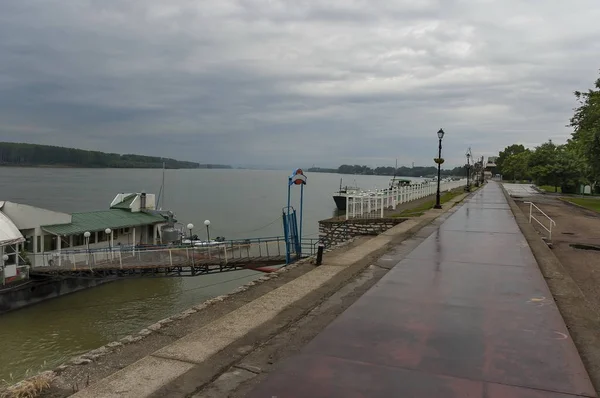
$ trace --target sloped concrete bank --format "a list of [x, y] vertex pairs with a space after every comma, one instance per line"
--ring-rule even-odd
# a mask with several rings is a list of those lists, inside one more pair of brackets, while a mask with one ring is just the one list
[[[354, 239], [327, 252], [322, 266], [316, 268], [310, 260], [297, 263], [278, 272], [266, 275], [237, 289], [229, 295], [217, 297], [149, 326], [138, 333], [111, 343], [73, 359], [51, 372], [54, 379], [51, 385], [41, 396], [46, 397], [65, 397], [73, 394], [77, 397], [102, 397], [183, 396], [193, 394], [216, 378], [245, 356], [268, 343], [274, 337], [280, 335], [294, 323], [303, 318], [324, 301], [345, 286], [350, 284], [391, 247], [414, 235], [465, 197], [463, 195], [444, 205], [444, 210], [431, 210], [418, 219], [410, 219], [373, 238], [362, 237]], [[372, 278], [366, 278], [367, 283], [375, 283], [386, 269], [380, 265]]]

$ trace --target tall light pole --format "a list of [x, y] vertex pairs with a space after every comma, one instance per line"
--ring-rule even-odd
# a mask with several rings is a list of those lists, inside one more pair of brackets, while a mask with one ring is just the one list
[[194, 226], [192, 223], [188, 223], [190, 224], [187, 224], [187, 228], [189, 231], [189, 236], [190, 244], [193, 245], [192, 238], [192, 234]]
[[470, 192], [470, 159], [471, 155], [468, 151], [466, 155], [467, 159], [467, 166], [466, 164], [467, 178], [466, 191], [469, 192]]
[[480, 184], [483, 185], [485, 181], [484, 180], [484, 173], [485, 169], [484, 160], [484, 156], [482, 156], [481, 159], [481, 171], [480, 180]]
[[436, 199], [436, 203], [434, 207], [436, 209], [441, 209], [441, 202], [440, 204], [441, 199], [440, 194], [441, 172], [441, 165], [443, 162], [441, 155], [442, 147], [442, 140], [444, 136], [445, 132], [441, 128], [437, 133], [439, 140], [439, 146], [438, 157], [436, 160], [437, 165], [438, 163], [437, 185]]
[[[112, 260], [112, 231], [110, 228], [106, 228], [105, 231], [104, 231], [107, 236], [107, 240], [108, 240], [110, 254]], [[135, 245], [135, 242], [134, 243]]]
[[209, 241], [210, 243], [210, 236], [209, 227], [211, 223], [210, 220], [205, 220], [204, 223], [205, 227], [206, 225], [207, 235], [207, 245]]
[[207, 234], [207, 240], [206, 245], [208, 249], [208, 255], [209, 259], [211, 257], [210, 240], [210, 236], [209, 227], [211, 223], [208, 219], [204, 221], [204, 225], [206, 226]]
[[83, 235], [84, 235], [87, 250], [88, 258], [88, 265], [90, 262], [90, 238], [91, 234], [89, 231], [85, 231]]

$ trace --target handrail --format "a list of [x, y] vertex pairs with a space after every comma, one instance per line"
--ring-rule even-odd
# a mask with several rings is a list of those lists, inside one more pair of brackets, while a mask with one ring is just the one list
[[[269, 258], [276, 259], [282, 256], [283, 248], [285, 241], [285, 237], [266, 237], [223, 241], [211, 246], [178, 245], [174, 246], [155, 245], [141, 246], [127, 246], [92, 248], [71, 248], [48, 252], [30, 254], [33, 268], [49, 266], [68, 267], [75, 270], [82, 267], [90, 268], [102, 265], [116, 264], [121, 268], [128, 265], [146, 263], [151, 263], [173, 266], [181, 263], [182, 259], [194, 265], [196, 261], [216, 261], [221, 264], [227, 264], [233, 260], [257, 258], [262, 259]], [[304, 237], [301, 242], [301, 252], [299, 257], [303, 258], [315, 255], [317, 251], [317, 246], [320, 240], [316, 238]]]
[[[254, 238], [244, 238], [221, 241], [216, 242], [212, 245], [200, 246], [193, 246], [189, 244], [179, 244], [175, 245], [161, 244], [135, 245], [114, 245], [111, 247], [93, 247], [89, 249], [83, 246], [75, 248], [63, 248], [59, 250], [53, 250], [34, 254], [37, 255], [52, 255], [54, 254], [59, 255], [97, 253], [134, 251], [139, 252], [148, 252], [169, 250], [188, 249], [194, 247], [197, 249], [204, 249], [208, 247], [215, 248], [234, 245], [253, 244], [280, 243], [285, 243], [285, 238], [282, 236]], [[313, 245], [318, 243], [319, 238], [314, 238], [302, 237], [302, 245], [308, 244]]]
[[[549, 235], [548, 238], [550, 241], [552, 237], [552, 225], [556, 226], [556, 222], [537, 206], [532, 202], [523, 202], [526, 204], [530, 204], [529, 221], [529, 223], [531, 223], [532, 219], [534, 220], [547, 231]], [[550, 221], [549, 228], [548, 228], [534, 216], [533, 215], [533, 210], [534, 206], [536, 210], [537, 210]]]
[[[430, 196], [435, 194], [437, 190], [437, 182], [428, 181], [430, 182], [422, 182], [400, 187], [396, 186], [392, 188], [372, 191], [363, 191], [346, 195], [346, 203], [345, 220], [357, 218], [384, 218], [386, 209], [391, 209], [396, 210], [397, 206], [403, 203], [414, 201], [424, 197]], [[440, 192], [445, 192], [466, 185], [466, 178], [461, 180], [440, 182]]]

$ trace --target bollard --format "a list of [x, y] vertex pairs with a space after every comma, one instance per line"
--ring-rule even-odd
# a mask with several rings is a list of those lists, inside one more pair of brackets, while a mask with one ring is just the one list
[[322, 260], [324, 249], [324, 245], [323, 243], [319, 243], [318, 246], [318, 248], [316, 260], [316, 266], [320, 266], [322, 264]]

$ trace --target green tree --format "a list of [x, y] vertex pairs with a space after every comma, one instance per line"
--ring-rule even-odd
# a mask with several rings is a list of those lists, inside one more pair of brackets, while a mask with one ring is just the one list
[[575, 110], [574, 114], [570, 121], [570, 125], [574, 130], [571, 141], [578, 155], [585, 160], [585, 177], [587, 181], [592, 187], [593, 192], [600, 179], [600, 79], [596, 79], [594, 88], [584, 92], [576, 91], [574, 93], [579, 105]]
[[512, 154], [506, 158], [503, 162], [503, 175], [512, 176], [513, 180], [517, 180], [526, 179], [529, 175], [529, 162], [531, 154], [527, 149], [525, 151]]
[[552, 185], [556, 191], [559, 184], [556, 166], [558, 153], [557, 151], [557, 147], [550, 139], [549, 141], [535, 148], [529, 159], [529, 164], [531, 175], [538, 185]]
[[556, 193], [560, 186], [563, 193], [575, 193], [582, 178], [584, 167], [580, 158], [574, 149], [572, 145], [555, 145], [550, 139], [549, 141], [537, 147], [531, 154], [529, 161], [529, 166], [531, 175], [538, 185], [549, 185], [554, 187]]
[[557, 148], [557, 156], [556, 173], [558, 177], [562, 193], [576, 193], [578, 187], [584, 179], [583, 178], [585, 163], [578, 154], [567, 145], [562, 145]]
[[[172, 159], [129, 154], [125, 155], [52, 146], [22, 143], [0, 142], [0, 165], [17, 166], [54, 166], [85, 167], [156, 168], [161, 168], [164, 161], [167, 168], [200, 168], [200, 164], [194, 162], [180, 161]], [[217, 164], [212, 166], [216, 168]], [[228, 168], [230, 166], [222, 166]]]
[[514, 144], [507, 147], [502, 151], [500, 151], [498, 158], [496, 161], [496, 168], [495, 173], [502, 174], [506, 174], [505, 170], [503, 170], [503, 166], [506, 159], [513, 155], [525, 152], [526, 148], [522, 145], [518, 144]]

